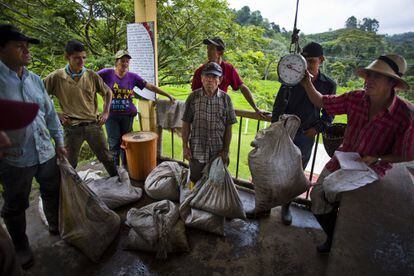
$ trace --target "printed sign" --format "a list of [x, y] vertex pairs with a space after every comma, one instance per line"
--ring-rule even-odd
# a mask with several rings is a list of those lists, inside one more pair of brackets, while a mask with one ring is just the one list
[[[142, 23], [127, 24], [127, 37], [128, 51], [132, 58], [130, 62], [130, 71], [136, 73], [148, 82], [155, 84], [155, 64], [154, 41], [154, 22], [146, 22]], [[134, 88], [134, 92], [143, 97], [149, 100], [155, 100], [155, 94], [144, 87], [143, 91], [138, 88]]]

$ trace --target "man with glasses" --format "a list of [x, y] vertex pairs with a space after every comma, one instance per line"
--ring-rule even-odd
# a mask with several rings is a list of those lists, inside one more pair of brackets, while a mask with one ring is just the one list
[[[326, 125], [333, 121], [333, 116], [328, 115], [324, 109], [322, 109], [322, 117], [320, 108], [313, 105], [309, 99], [304, 88], [301, 84], [300, 83], [288, 90], [286, 86], [282, 85], [277, 95], [274, 105], [272, 115], [272, 122], [278, 121], [280, 115], [285, 114], [292, 114], [297, 116], [301, 119], [301, 124], [295, 137], [293, 142], [298, 146], [302, 154], [302, 161], [303, 169], [305, 169], [309, 161], [316, 134], [323, 131]], [[319, 70], [320, 65], [324, 62], [325, 58], [323, 54], [323, 49], [321, 45], [312, 41], [304, 47], [302, 53], [307, 62], [307, 70], [313, 75], [312, 80], [313, 85], [324, 95], [334, 95], [336, 91], [336, 85], [334, 81], [329, 78]], [[292, 217], [289, 209], [290, 203], [282, 206], [281, 216], [282, 222], [286, 225], [290, 225], [292, 221]]]

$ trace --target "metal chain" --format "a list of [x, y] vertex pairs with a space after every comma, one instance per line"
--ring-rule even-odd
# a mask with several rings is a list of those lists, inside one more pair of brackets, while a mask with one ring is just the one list
[[[289, 49], [290, 53], [300, 53], [299, 38], [299, 34], [300, 30], [296, 28], [297, 24], [298, 8], [299, 4], [299, 0], [297, 0], [296, 7], [295, 19], [294, 24], [291, 40], [290, 48]], [[292, 51], [292, 46], [294, 46], [293, 50]]]

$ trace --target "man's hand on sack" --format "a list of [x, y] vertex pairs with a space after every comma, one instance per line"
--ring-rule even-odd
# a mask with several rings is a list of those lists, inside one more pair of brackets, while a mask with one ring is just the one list
[[306, 130], [305, 129], [304, 133], [306, 136], [313, 139], [316, 135], [318, 133], [316, 129], [314, 128], [310, 128]]
[[189, 147], [183, 147], [183, 150], [184, 158], [189, 161], [192, 159], [191, 149], [190, 151]]
[[226, 150], [222, 150], [219, 154], [219, 155], [222, 159], [224, 164], [227, 165], [229, 164], [229, 152]]
[[63, 147], [58, 147], [60, 146], [56, 147], [56, 151], [57, 157], [59, 160], [65, 159], [63, 158], [67, 157], [67, 150]]

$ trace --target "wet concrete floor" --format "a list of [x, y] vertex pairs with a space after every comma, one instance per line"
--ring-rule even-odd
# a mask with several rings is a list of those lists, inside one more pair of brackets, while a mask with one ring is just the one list
[[[195, 229], [187, 228], [187, 235], [191, 250], [190, 252], [169, 254], [167, 260], [159, 260], [155, 258], [155, 254], [137, 251], [127, 251], [122, 248], [127, 236], [129, 229], [123, 222], [118, 237], [107, 250], [99, 263], [93, 263], [79, 251], [56, 236], [50, 236], [39, 216], [37, 203], [35, 200], [27, 211], [28, 223], [28, 234], [36, 259], [35, 266], [28, 271], [34, 275], [323, 275], [327, 262], [327, 257], [318, 255], [315, 248], [324, 238], [322, 232], [310, 212], [298, 206], [293, 206], [293, 223], [290, 227], [282, 224], [280, 218], [280, 207], [272, 209], [271, 217], [245, 221], [237, 219], [226, 222], [225, 232], [226, 236], [222, 237]], [[116, 211], [124, 222], [127, 211], [132, 207], [140, 207], [153, 201], [145, 196], [138, 202]]]
[[[63, 241], [57, 236], [51, 236], [40, 218], [38, 210], [38, 199], [37, 195], [26, 213], [27, 219], [27, 232], [35, 257], [35, 264], [28, 272], [32, 275], [143, 275], [323, 275], [327, 266], [328, 256], [319, 255], [316, 251], [316, 246], [324, 240], [324, 234], [311, 213], [303, 207], [296, 205], [292, 205], [293, 222], [291, 226], [284, 226], [280, 219], [280, 207], [273, 208], [270, 216], [258, 219], [248, 219], [244, 221], [239, 219], [227, 220], [225, 228], [225, 237], [219, 236], [191, 228], [186, 228], [187, 237], [190, 247], [190, 252], [178, 253], [170, 253], [166, 260], [155, 259], [155, 254], [141, 251], [128, 251], [123, 248], [130, 228], [124, 224], [126, 213], [132, 207], [139, 208], [154, 201], [144, 194], [143, 198], [135, 203], [116, 210], [122, 220], [120, 233], [104, 254], [99, 263], [93, 263], [77, 249]], [[241, 193], [244, 206], [247, 210], [254, 208], [254, 202], [249, 194]], [[142, 188], [142, 183], [133, 183]]]

